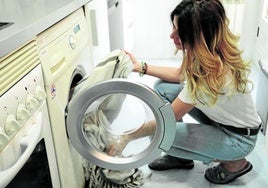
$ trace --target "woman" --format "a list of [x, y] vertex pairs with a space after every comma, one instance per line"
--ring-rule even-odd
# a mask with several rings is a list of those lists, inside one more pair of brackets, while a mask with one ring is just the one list
[[[241, 53], [237, 47], [237, 42], [238, 38], [232, 34], [228, 27], [228, 20], [223, 6], [219, 0], [184, 0], [171, 12], [171, 18], [173, 25], [173, 30], [171, 37], [178, 48], [182, 48], [183, 54], [183, 61], [181, 67], [177, 69], [160, 67], [144, 64], [140, 64], [129, 52], [130, 57], [134, 64], [134, 71], [138, 71], [142, 74], [149, 74], [171, 82], [179, 82], [184, 78], [186, 82], [185, 86], [179, 94], [174, 100], [171, 105], [174, 111], [176, 119], [179, 120], [187, 113], [196, 108], [200, 110], [209, 120], [206, 124], [202, 123], [198, 125], [188, 124], [178, 122], [177, 127], [178, 147], [181, 151], [176, 153], [176, 157], [202, 161], [207, 164], [211, 162], [220, 162], [216, 167], [208, 168], [205, 172], [205, 178], [209, 181], [216, 184], [226, 184], [247, 173], [252, 169], [252, 164], [244, 158], [254, 149], [261, 121], [257, 114], [250, 94], [251, 84], [247, 77], [249, 72], [249, 65], [244, 62], [241, 57]], [[156, 126], [156, 122], [150, 122], [143, 125], [139, 130], [126, 136], [123, 140], [128, 141], [145, 136], [150, 135]]]

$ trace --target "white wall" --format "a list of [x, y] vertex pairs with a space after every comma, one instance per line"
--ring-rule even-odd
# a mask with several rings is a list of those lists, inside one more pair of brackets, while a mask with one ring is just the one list
[[[174, 55], [174, 46], [173, 42], [170, 38], [172, 27], [170, 16], [171, 11], [182, 1], [180, 0], [157, 0], [159, 1], [151, 0], [133, 0], [134, 34], [134, 44], [133, 51], [137, 57], [142, 58], [158, 58], [162, 59], [169, 58], [176, 58]], [[252, 56], [252, 48], [255, 44], [256, 36], [256, 21], [258, 14], [256, 13], [260, 10], [255, 8], [258, 3], [254, 1], [250, 0], [244, 0], [249, 5], [239, 4], [238, 5], [232, 4], [225, 4], [226, 11], [227, 15], [230, 19], [230, 27], [233, 32], [239, 35], [244, 32], [243, 39], [245, 42], [241, 44], [241, 46], [245, 52], [246, 57]], [[244, 16], [247, 21], [242, 27]]]
[[136, 0], [133, 1], [134, 33], [134, 42], [133, 53], [139, 58], [174, 58], [174, 49], [175, 51], [174, 45], [172, 41], [169, 37], [172, 29], [172, 25], [170, 19], [170, 13], [181, 0]]
[[243, 23], [241, 31], [240, 46], [240, 47], [243, 51], [243, 56], [246, 60], [250, 61], [254, 61], [254, 55], [256, 43], [257, 35], [258, 22], [260, 15], [261, 10], [260, 9], [260, 1], [245, 0], [245, 5], [242, 23]]
[[[263, 67], [266, 67], [266, 71], [267, 71], [268, 63], [268, 52], [267, 54], [268, 48], [268, 19], [266, 18], [265, 17], [264, 13], [267, 13], [268, 7], [268, 0], [261, 0], [261, 5], [259, 11], [259, 18], [257, 24], [258, 22], [259, 30], [259, 36], [257, 37], [255, 49], [254, 53], [255, 71], [258, 77], [253, 81], [257, 82], [255, 91], [256, 93], [256, 102], [257, 108], [260, 112], [261, 110], [260, 116], [262, 113], [262, 117], [265, 118], [264, 116], [265, 112], [267, 114], [264, 110], [267, 109], [267, 95], [268, 93], [266, 87], [267, 89], [267, 81], [268, 81], [267, 77], [260, 69], [257, 63], [261, 61], [263, 65]], [[266, 136], [265, 140], [266, 150], [268, 147], [268, 128], [266, 130]], [[268, 123], [268, 121], [266, 126], [268, 127]]]

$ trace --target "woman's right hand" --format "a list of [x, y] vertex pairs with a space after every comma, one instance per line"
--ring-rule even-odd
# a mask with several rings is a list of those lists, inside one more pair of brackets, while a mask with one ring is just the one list
[[114, 139], [110, 141], [110, 145], [109, 146], [105, 146], [107, 147], [107, 151], [105, 151], [109, 154], [107, 155], [114, 156], [121, 156], [122, 154], [122, 152], [125, 148], [128, 143], [128, 140], [126, 135], [122, 135], [120, 136], [116, 139]]

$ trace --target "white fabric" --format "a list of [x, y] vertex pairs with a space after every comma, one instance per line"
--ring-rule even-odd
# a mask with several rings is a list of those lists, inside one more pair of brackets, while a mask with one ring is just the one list
[[[244, 94], [240, 92], [235, 91], [234, 87], [233, 82], [229, 80], [224, 89], [225, 95], [220, 95], [216, 103], [212, 106], [204, 105], [198, 102], [195, 107], [199, 109], [211, 119], [219, 123], [232, 126], [241, 128], [248, 127], [256, 128], [260, 125], [261, 121], [258, 115], [252, 99], [251, 93], [246, 93]], [[190, 104], [195, 104], [189, 93], [187, 86], [187, 82], [184, 88], [178, 97], [184, 102]]]
[[94, 69], [92, 73], [88, 75], [87, 76], [86, 78], [82, 80], [81, 84], [77, 85], [74, 89], [74, 93], [73, 95], [77, 92], [82, 91], [82, 90], [92, 86], [97, 83], [114, 78], [127, 78], [130, 73], [131, 73], [133, 69], [133, 65], [130, 60], [129, 58], [124, 51], [120, 50], [115, 50], [111, 52], [105, 57], [104, 57], [103, 61], [98, 64]]

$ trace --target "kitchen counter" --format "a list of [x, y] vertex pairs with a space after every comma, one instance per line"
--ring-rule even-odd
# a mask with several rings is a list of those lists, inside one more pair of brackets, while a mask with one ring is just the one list
[[92, 0], [0, 0], [0, 22], [3, 23], [4, 22], [11, 23], [6, 25], [0, 29], [0, 58], [15, 50], [31, 40], [40, 33], [59, 21], [82, 6], [91, 1]]

